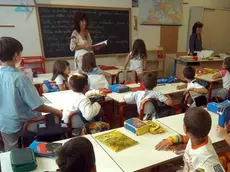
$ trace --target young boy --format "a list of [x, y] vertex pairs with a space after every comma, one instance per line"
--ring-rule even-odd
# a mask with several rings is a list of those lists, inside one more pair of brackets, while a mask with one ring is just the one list
[[21, 55], [23, 48], [22, 44], [14, 38], [8, 37], [2, 37], [0, 40], [0, 61], [2, 62], [2, 66], [0, 68], [0, 95], [1, 99], [0, 108], [0, 129], [4, 144], [4, 150], [7, 151], [18, 147], [18, 139], [22, 132], [24, 123], [29, 120], [35, 118], [39, 115], [41, 115], [35, 112], [44, 112], [53, 113], [57, 114], [62, 115], [61, 111], [45, 105], [42, 100], [39, 96], [36, 89], [32, 84], [28, 77], [24, 75], [24, 73], [17, 69], [20, 64], [22, 58]]
[[[87, 93], [89, 89], [88, 78], [87, 80], [87, 75], [80, 73], [81, 74], [76, 74], [71, 76], [68, 81], [71, 88], [75, 93], [73, 95], [73, 99], [72, 97], [69, 103], [69, 107], [65, 108], [63, 112], [63, 119], [65, 123], [66, 123], [70, 122], [68, 120], [70, 112], [76, 111], [80, 111], [81, 113], [81, 115], [80, 115], [83, 122], [85, 122], [90, 121], [98, 115], [101, 109], [101, 108], [100, 104], [96, 102], [92, 104], [90, 100], [85, 94], [89, 95], [91, 94]], [[93, 91], [95, 94], [100, 92], [98, 91]]]
[[96, 172], [95, 156], [93, 147], [91, 142], [87, 139], [83, 137], [78, 137], [73, 139], [72, 139], [65, 143], [60, 149], [57, 154], [57, 158], [56, 162], [61, 172], [72, 172], [76, 171], [83, 172]]
[[172, 136], [167, 139], [162, 140], [156, 147], [157, 150], [164, 150], [168, 149], [172, 145], [178, 143], [188, 143], [184, 154], [184, 167], [183, 171], [186, 172], [188, 171], [193, 172], [201, 170], [207, 172], [223, 172], [224, 170], [214, 149], [211, 141], [208, 135], [210, 131], [212, 123], [209, 113], [205, 110], [199, 107], [194, 107], [188, 109], [185, 114], [184, 119], [184, 131], [186, 134], [186, 136], [179, 135], [175, 136]]
[[204, 101], [207, 101], [206, 96], [206, 95], [208, 92], [208, 90], [203, 86], [198, 83], [195, 79], [195, 69], [192, 67], [186, 67], [183, 72], [185, 79], [186, 80], [188, 84], [187, 85], [187, 89], [184, 93], [184, 94], [186, 97], [188, 96], [192, 97], [189, 100], [190, 107], [194, 107], [199, 106], [206, 105], [207, 102]]
[[129, 104], [136, 104], [138, 109], [138, 113], [140, 114], [140, 110], [142, 102], [146, 99], [154, 98], [160, 101], [161, 102], [165, 103], [166, 105], [170, 106], [172, 105], [172, 101], [170, 97], [170, 96], [167, 95], [167, 96], [158, 91], [154, 91], [153, 89], [157, 86], [157, 80], [156, 76], [152, 73], [148, 73], [144, 75], [143, 80], [143, 84], [145, 88], [145, 91], [139, 91], [125, 95], [124, 98], [125, 102]]

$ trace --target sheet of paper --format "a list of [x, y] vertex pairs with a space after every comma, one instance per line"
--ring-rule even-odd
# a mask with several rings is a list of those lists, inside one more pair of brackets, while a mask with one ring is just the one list
[[94, 47], [105, 44], [106, 45], [107, 45], [108, 39], [104, 41], [93, 45], [92, 47]]
[[199, 53], [198, 54], [198, 58], [207, 58], [212, 56], [214, 52], [213, 50], [203, 50]]

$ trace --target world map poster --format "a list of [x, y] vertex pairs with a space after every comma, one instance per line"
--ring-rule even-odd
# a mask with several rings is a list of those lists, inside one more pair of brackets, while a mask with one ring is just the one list
[[140, 24], [151, 25], [182, 25], [183, 7], [183, 0], [140, 0], [139, 3], [140, 10], [139, 12]]

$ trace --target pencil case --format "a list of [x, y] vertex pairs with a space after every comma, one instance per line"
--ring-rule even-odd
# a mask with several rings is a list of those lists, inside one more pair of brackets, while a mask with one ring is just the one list
[[149, 132], [149, 128], [151, 127], [139, 119], [137, 118], [132, 118], [127, 120], [124, 123], [124, 128], [125, 128], [138, 136], [142, 135]]

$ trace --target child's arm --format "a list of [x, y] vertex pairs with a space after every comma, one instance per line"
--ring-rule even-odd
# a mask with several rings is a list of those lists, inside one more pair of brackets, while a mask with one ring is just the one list
[[92, 104], [90, 100], [87, 98], [86, 98], [82, 100], [79, 105], [79, 109], [83, 116], [87, 121], [91, 121], [95, 116], [97, 116], [101, 108], [100, 104], [96, 102]]
[[166, 98], [167, 96], [167, 100], [164, 101], [165, 104], [169, 106], [172, 106], [172, 100], [170, 96], [169, 95], [165, 95]]
[[225, 70], [220, 70], [219, 73], [218, 73], [214, 75], [213, 75], [212, 79], [215, 79], [213, 80], [221, 78], [226, 75], [227, 71]]
[[230, 144], [230, 134], [229, 136], [227, 127], [226, 123], [224, 128], [222, 128], [222, 127], [218, 125], [217, 127], [217, 131], [225, 140], [228, 144], [229, 146]]
[[166, 150], [170, 148], [170, 146], [174, 145], [172, 144], [181, 143], [186, 143], [188, 142], [188, 138], [187, 136], [179, 135], [174, 135], [176, 136], [171, 136], [168, 138], [163, 140], [158, 144], [155, 146], [155, 149], [160, 151], [161, 150]]
[[102, 71], [102, 73], [100, 73], [106, 77], [111, 77], [111, 74], [110, 74], [106, 72]]
[[204, 87], [202, 88], [190, 88], [189, 91], [193, 91], [197, 93], [203, 94], [207, 94], [208, 92], [208, 90]]
[[143, 60], [143, 70], [145, 71], [147, 68], [147, 57], [144, 57]]
[[67, 89], [65, 84], [57, 84], [60, 91], [68, 90]]
[[126, 70], [126, 68], [130, 61], [130, 54], [129, 54], [126, 59], [124, 65], [124, 70]]
[[45, 105], [41, 105], [41, 106], [35, 109], [35, 110], [39, 112], [50, 113], [56, 114], [62, 116], [62, 111], [58, 109]]

